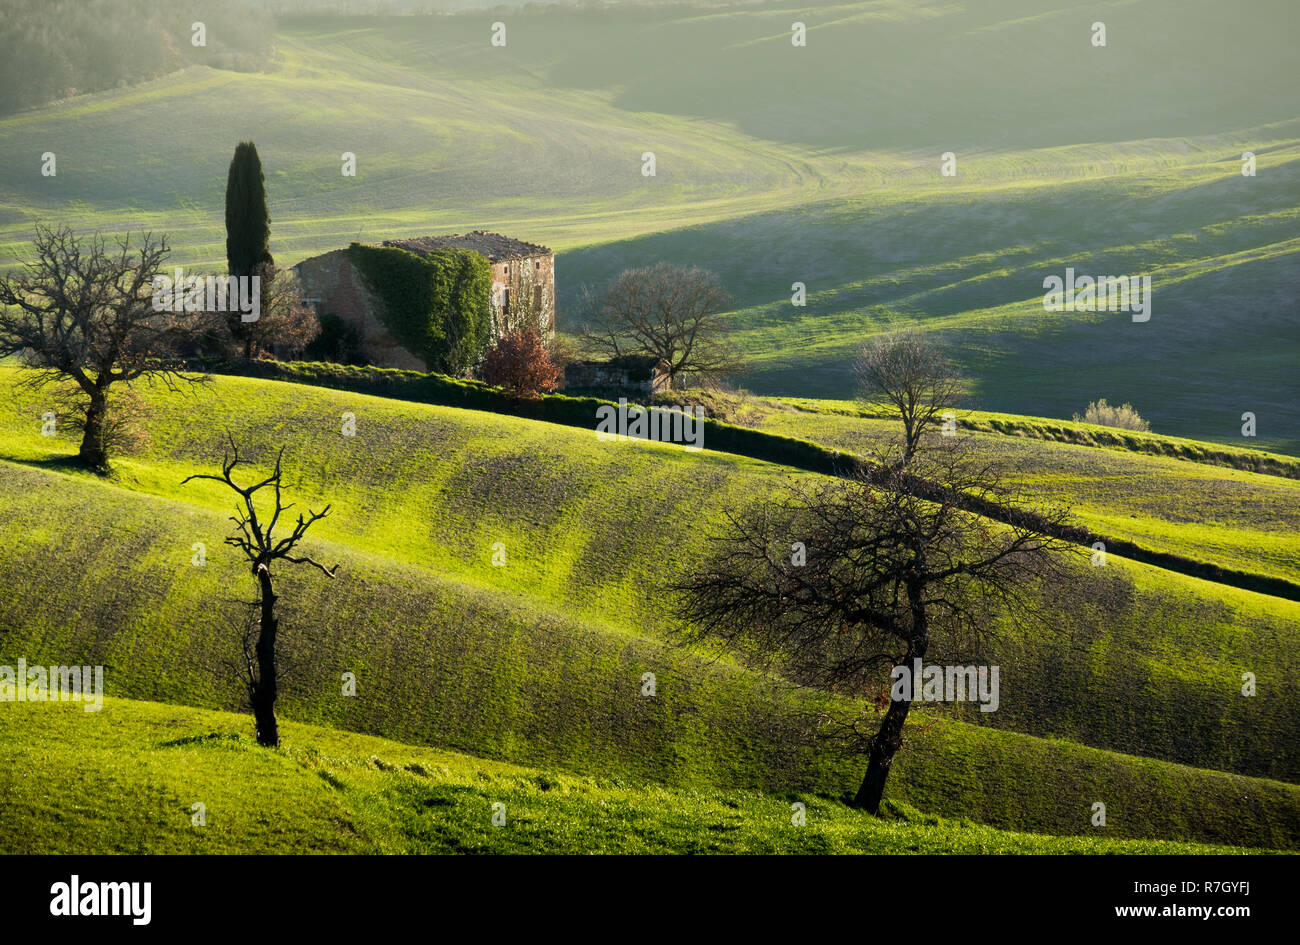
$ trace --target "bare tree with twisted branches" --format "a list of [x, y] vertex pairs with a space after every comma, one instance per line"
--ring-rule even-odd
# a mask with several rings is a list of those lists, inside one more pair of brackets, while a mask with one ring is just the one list
[[[293, 554], [311, 525], [327, 516], [330, 510], [329, 504], [319, 513], [309, 510], [305, 517], [300, 513], [290, 532], [278, 541], [274, 534], [282, 514], [294, 506], [284, 504], [282, 492], [282, 446], [277, 456], [274, 471], [270, 476], [249, 486], [240, 486], [231, 475], [240, 461], [238, 447], [230, 436], [230, 450], [223, 458], [221, 475], [196, 474], [186, 478], [182, 485], [198, 479], [221, 482], [239, 495], [243, 505], [231, 518], [239, 533], [226, 538], [224, 543], [240, 549], [248, 559], [259, 589], [259, 616], [256, 642], [250, 653], [250, 635], [244, 638], [244, 659], [249, 698], [254, 712], [257, 741], [264, 746], [277, 747], [280, 743], [275, 707], [278, 693], [276, 650], [278, 623], [274, 610], [277, 597], [274, 589], [272, 567], [279, 560], [315, 567], [331, 579], [336, 575], [339, 565], [328, 568], [308, 556]], [[265, 526], [259, 517], [255, 499], [257, 492], [268, 488], [273, 489], [274, 507]]]
[[192, 319], [182, 314], [155, 311], [152, 304], [154, 278], [160, 274], [169, 250], [166, 240], [145, 233], [134, 250], [128, 234], [111, 249], [101, 235], [79, 238], [68, 227], [52, 228], [38, 225], [33, 242], [37, 254], [19, 275], [0, 277], [0, 357], [16, 355], [33, 371], [27, 382], [35, 389], [53, 382], [70, 382], [84, 399], [73, 412], [83, 432], [79, 461], [93, 468], [107, 467], [113, 424], [109, 417], [110, 389], [117, 384], [128, 386], [137, 379], [160, 380], [173, 390], [183, 381], [193, 383], [204, 379], [182, 374], [168, 359], [193, 330]]
[[650, 267], [624, 270], [598, 296], [587, 291], [583, 304], [588, 316], [581, 335], [585, 346], [614, 358], [637, 354], [649, 354], [665, 362], [674, 387], [679, 386], [683, 375], [717, 376], [734, 374], [743, 369], [742, 360], [729, 339], [729, 324], [722, 314], [731, 300], [716, 274], [696, 266], [686, 267], [662, 262]]
[[927, 430], [960, 402], [963, 384], [961, 379], [938, 347], [916, 330], [910, 329], [885, 335], [864, 345], [854, 363], [853, 370], [859, 385], [859, 396], [867, 400], [883, 400], [901, 423], [903, 431], [902, 465], [911, 462]]
[[[929, 657], [956, 663], [988, 659], [1001, 618], [1020, 620], [1033, 613], [1032, 586], [1058, 566], [1058, 553], [1078, 548], [1055, 534], [1068, 515], [1065, 509], [1034, 510], [1006, 526], [975, 513], [971, 506], [1007, 508], [1013, 499], [992, 468], [978, 463], [956, 443], [919, 450], [905, 467], [895, 452], [840, 479], [794, 481], [786, 494], [728, 514], [727, 531], [713, 538], [719, 550], [706, 565], [677, 585], [679, 614], [690, 624], [689, 637], [715, 642], [791, 683], [856, 697], [874, 693], [891, 670]], [[901, 746], [913, 695], [891, 698], [875, 732], [856, 746], [869, 754], [868, 768], [852, 804], [877, 814], [893, 759]]]

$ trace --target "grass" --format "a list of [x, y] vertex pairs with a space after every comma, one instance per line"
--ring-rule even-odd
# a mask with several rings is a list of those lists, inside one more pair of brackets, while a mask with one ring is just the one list
[[[1002, 831], [973, 823], [923, 815], [906, 805], [888, 805], [889, 818], [875, 819], [817, 794], [670, 788], [629, 778], [594, 778], [528, 768], [313, 726], [287, 723], [281, 750], [259, 748], [246, 736], [247, 720], [231, 714], [111, 698], [97, 715], [70, 704], [6, 703], [0, 711], [0, 812], [11, 853], [314, 853], [619, 853], [694, 853], [1229, 854], [1261, 852], [1240, 847], [1114, 839], [1107, 828], [1094, 828], [1089, 836], [1061, 837]], [[804, 805], [805, 824], [792, 824], [795, 803]], [[203, 825], [195, 825], [196, 804], [203, 804]], [[494, 810], [504, 812], [505, 824], [493, 826]], [[51, 792], [51, 783], [74, 788]]]
[[[1102, 426], [1075, 420], [1062, 420], [963, 409], [955, 411], [957, 428], [977, 432], [996, 433], [1011, 437], [1044, 440], [1118, 451], [1158, 456], [1300, 480], [1300, 461], [1288, 456], [1257, 449]], [[740, 392], [720, 393], [711, 396], [720, 401], [723, 410], [750, 412], [754, 424], [770, 417], [773, 410], [792, 407], [802, 412], [868, 419], [889, 419], [890, 408], [857, 400], [824, 400], [804, 398], [756, 398]]]
[[[285, 573], [286, 715], [292, 719], [597, 775], [629, 775], [669, 783], [842, 793], [855, 787], [860, 763], [814, 747], [804, 728], [809, 705], [800, 693], [779, 692], [732, 666], [666, 647], [664, 582], [702, 551], [701, 531], [727, 499], [744, 500], [780, 483], [781, 469], [741, 458], [648, 445], [600, 444], [592, 435], [525, 420], [256, 380], [220, 378], [196, 396], [152, 392], [151, 451], [122, 463], [109, 483], [56, 465], [71, 445], [42, 438], [19, 422], [0, 426], [0, 450], [24, 463], [0, 462], [0, 523], [11, 540], [0, 560], [2, 657], [48, 663], [97, 662], [109, 665], [110, 694], [220, 708], [239, 705], [228, 657], [235, 649], [232, 622], [249, 589], [245, 568], [219, 545], [228, 530], [229, 495], [178, 482], [219, 459], [222, 437], [194, 432], [227, 428], [262, 461], [275, 441], [288, 443], [289, 493], [302, 506], [336, 502], [335, 514], [313, 531], [312, 553], [345, 565], [336, 583], [305, 571]], [[1085, 799], [1101, 790], [1129, 812], [1125, 835], [1290, 846], [1297, 831], [1294, 787], [1200, 768], [1294, 780], [1296, 605], [1114, 561], [1104, 579], [1087, 567], [1051, 606], [1052, 621], [1003, 641], [1003, 707], [983, 727], [924, 712], [890, 795], [926, 811], [1020, 829], [1077, 833]], [[1259, 674], [1261, 696], [1247, 700], [1237, 693], [1243, 667]], [[358, 673], [362, 696], [343, 700], [337, 679], [345, 669]], [[338, 436], [334, 421], [346, 410], [358, 418], [358, 441]], [[646, 671], [657, 674], [660, 699], [638, 698]], [[502, 540], [509, 565], [491, 566], [491, 544]], [[205, 568], [190, 564], [196, 540], [209, 548]]]
[[[117, 466], [116, 485], [214, 516], [173, 539], [180, 563], [188, 561], [190, 544], [204, 540], [216, 562], [232, 496], [214, 483], [179, 484], [191, 473], [219, 466], [228, 430], [260, 469], [281, 444], [289, 456], [288, 488], [301, 504], [335, 510], [312, 534], [345, 550], [439, 574], [630, 635], [666, 639], [675, 631], [665, 585], [702, 561], [727, 509], [783, 487], [789, 469], [708, 450], [694, 455], [669, 444], [601, 443], [589, 432], [494, 414], [414, 404], [277, 382], [221, 377], [192, 395], [149, 391], [151, 448]], [[997, 655], [1024, 682], [1011, 686], [998, 713], [976, 713], [975, 721], [1189, 764], [1287, 780], [1297, 777], [1300, 756], [1290, 749], [1300, 708], [1287, 680], [1300, 673], [1300, 605], [1123, 561], [1112, 554], [1104, 570], [1079, 561], [1071, 579], [1044, 592], [1041, 624], [1003, 628]], [[0, 426], [0, 450], [9, 458], [41, 462], [74, 452], [74, 441], [39, 437], [41, 403], [12, 387], [12, 420]], [[49, 514], [29, 501], [29, 486], [15, 474], [7, 493], [9, 530], [20, 534]], [[68, 514], [80, 520], [81, 487], [71, 480], [57, 493]], [[1255, 672], [1268, 697], [1248, 700], [1238, 694], [1242, 672]], [[14, 550], [14, 587], [33, 588], [23, 553]], [[1144, 711], [1118, 714], [1112, 707], [1144, 692]], [[119, 513], [132, 521], [154, 515], [148, 502]], [[342, 414], [356, 416], [357, 437], [340, 436]], [[496, 543], [505, 546], [506, 567], [491, 565]]]
[[[960, 429], [1071, 443], [1263, 473], [1264, 477], [1232, 477], [1193, 468], [1185, 462], [1138, 462], [1122, 457], [1116, 470], [1093, 450], [1062, 451], [999, 437], [974, 437], [976, 451], [994, 459], [1009, 483], [1028, 492], [1019, 502], [1049, 501], [1070, 505], [1080, 526], [1092, 526], [1087, 545], [1100, 538], [1115, 553], [1159, 567], [1248, 590], [1300, 601], [1289, 535], [1300, 488], [1274, 479], [1300, 477], [1300, 465], [1276, 454], [1222, 447], [1168, 436], [1133, 435], [1092, 425], [964, 411], [956, 419]], [[824, 474], [837, 474], [846, 465], [843, 453], [872, 456], [875, 450], [896, 441], [897, 422], [882, 422], [886, 412], [877, 406], [802, 398], [757, 398], [746, 394], [690, 389], [657, 394], [653, 403], [705, 407], [703, 438], [712, 450]], [[588, 430], [599, 407], [621, 394], [614, 390], [577, 390], [522, 403], [478, 382], [408, 371], [302, 362], [226, 363], [216, 366], [225, 373], [312, 385], [419, 403], [468, 408], [522, 417]], [[1163, 477], [1186, 483], [1172, 492], [1157, 488], [1145, 477]], [[1128, 511], [1139, 505], [1144, 515]]]
[[[1252, 573], [1300, 581], [1300, 545], [1294, 537], [1300, 528], [1300, 481], [1139, 451], [1145, 444], [1135, 437], [1135, 450], [1107, 449], [993, 432], [1033, 426], [1033, 422], [972, 413], [962, 435], [973, 436], [978, 452], [998, 462], [1009, 480], [1041, 499], [1069, 505], [1080, 522], [1110, 538], [1132, 541], [1142, 547]], [[761, 429], [848, 452], [865, 453], [897, 437], [897, 423], [871, 417], [845, 403], [794, 400], [797, 410], [767, 409], [756, 422]], [[1208, 445], [1166, 439], [1165, 448], [1194, 455]], [[1080, 437], [1093, 432], [1080, 428]]]
[[[82, 229], [150, 228], [170, 234], [178, 263], [215, 269], [223, 263], [222, 192], [230, 150], [239, 138], [255, 138], [267, 168], [275, 254], [282, 264], [362, 240], [489, 228], [556, 247], [561, 329], [576, 329], [578, 291], [629, 266], [669, 260], [714, 268], [735, 296], [732, 322], [752, 369], [745, 383], [763, 393], [841, 397], [851, 392], [848, 365], [858, 343], [893, 324], [913, 324], [946, 342], [971, 378], [974, 407], [1064, 419], [1098, 397], [1132, 402], [1159, 432], [1232, 443], [1246, 409], [1258, 414], [1260, 446], [1295, 454], [1300, 417], [1289, 353], [1293, 349], [1300, 125], [1291, 96], [1297, 64], [1284, 40], [1296, 23], [1293, 5], [1262, 0], [1248, 18], [1208, 1], [1145, 0], [1109, 11], [1110, 47], [1094, 49], [1069, 3], [992, 0], [972, 7], [859, 0], [808, 6], [809, 48], [789, 46], [790, 12], [779, 4], [511, 13], [508, 47], [489, 48], [489, 12], [442, 17], [297, 18], [280, 24], [276, 68], [256, 75], [197, 68], [142, 86], [89, 95], [0, 119], [0, 159], [17, 170], [0, 185], [0, 255], [21, 259], [34, 221], [62, 220]], [[1157, 292], [1152, 322], [1136, 326], [1123, 315], [1048, 316], [1040, 306], [1042, 278], [1069, 266], [1081, 272], [1152, 274]], [[1227, 79], [1185, 63], [1217, 60], [1226, 48], [1247, 49]], [[141, 151], [132, 128], [167, 128], [165, 151]], [[29, 154], [59, 154], [59, 177], [43, 178]], [[957, 178], [938, 176], [940, 153], [959, 155]], [[358, 177], [340, 176], [340, 153], [358, 154]], [[807, 308], [789, 304], [794, 281], [808, 286]], [[1257, 177], [1240, 175], [1243, 151], [1257, 154]], [[641, 154], [656, 153], [657, 176], [641, 176]], [[1138, 44], [1146, 69], [1127, 67]]]
[[[1009, 415], [1065, 418], [1099, 397], [1132, 402], [1157, 431], [1206, 442], [1189, 447], [1150, 436], [1121, 440], [1128, 452], [973, 434], [1034, 493], [1071, 502], [1088, 524], [1140, 545], [1288, 579], [1298, 572], [1293, 481], [1137, 453], [1192, 448], [1200, 459], [1239, 461], [1241, 412], [1257, 414], [1261, 449], [1300, 455], [1294, 363], [1300, 121], [1295, 109], [1294, 5], [1262, 0], [1249, 17], [1212, 0], [1145, 0], [1105, 8], [1111, 46], [1091, 48], [1085, 23], [1065, 0], [994, 0], [974, 5], [854, 0], [813, 5], [510, 12], [507, 48], [488, 46], [489, 12], [439, 18], [301, 18], [280, 23], [276, 67], [260, 75], [202, 69], [0, 118], [0, 258], [21, 261], [34, 222], [167, 232], [185, 266], [222, 265], [224, 169], [236, 140], [254, 138], [266, 164], [276, 259], [283, 264], [362, 240], [487, 228], [555, 247], [562, 330], [577, 327], [576, 293], [630, 266], [665, 260], [714, 268], [735, 296], [731, 318], [754, 391], [807, 398], [851, 395], [850, 360], [864, 338], [906, 323], [943, 341], [970, 379], [969, 396], [991, 428], [1102, 441], [1101, 432]], [[729, 662], [673, 649], [664, 583], [698, 564], [724, 509], [778, 488], [791, 470], [738, 456], [596, 441], [589, 433], [495, 415], [226, 377], [191, 399], [151, 393], [150, 446], [104, 481], [66, 468], [72, 442], [39, 437], [40, 399], [14, 390], [6, 370], [0, 424], [0, 658], [107, 663], [112, 695], [227, 710], [239, 700], [226, 660], [247, 571], [223, 549], [230, 495], [180, 479], [217, 463], [228, 428], [263, 470], [272, 449], [286, 444], [294, 499], [335, 510], [313, 533], [313, 549], [345, 564], [340, 580], [285, 574], [288, 751], [268, 754], [228, 735], [248, 722], [114, 699], [101, 719], [77, 726], [2, 705], [5, 834], [113, 849], [283, 849], [954, 850], [1103, 848], [1087, 822], [1092, 802], [1106, 802], [1114, 835], [1296, 849], [1299, 832], [1300, 605], [1120, 560], [1045, 589], [1040, 625], [1002, 628], [1003, 707], [994, 715], [918, 712], [888, 789], [901, 821], [865, 824], [835, 803], [861, 771], [806, 735], [807, 694], [780, 690]], [[1069, 266], [1082, 273], [1151, 274], [1156, 287], [1150, 323], [1115, 314], [1046, 315], [1040, 283]], [[850, 450], [880, 434], [880, 425], [823, 407], [763, 417], [763, 429]], [[213, 823], [232, 834], [194, 833], [186, 818], [192, 786], [213, 797]], [[496, 758], [482, 763], [421, 748], [372, 747], [365, 734]], [[503, 833], [482, 816], [497, 797], [521, 815]], [[809, 803], [810, 828], [783, 833], [793, 797]], [[93, 811], [85, 798], [140, 794], [156, 800]], [[1086, 839], [1011, 839], [989, 827], [1078, 835]], [[809, 22], [809, 48], [788, 44], [794, 15]], [[165, 148], [140, 148], [140, 129], [164, 129]], [[57, 153], [58, 177], [42, 177], [34, 154]], [[362, 680], [355, 700], [338, 695], [345, 668]], [[958, 177], [939, 177], [938, 156], [957, 153]], [[340, 152], [357, 154], [358, 177], [339, 175]], [[638, 696], [645, 671], [659, 677], [654, 701]], [[339, 436], [341, 413], [356, 414], [358, 437]], [[1258, 155], [1258, 176], [1240, 175], [1244, 150]], [[1240, 695], [1242, 673], [1257, 674], [1259, 696]], [[807, 284], [808, 306], [789, 304], [794, 281]], [[54, 789], [36, 783], [41, 764], [60, 773]], [[208, 565], [191, 567], [194, 542], [208, 545]], [[656, 177], [640, 174], [645, 150], [657, 154]]]

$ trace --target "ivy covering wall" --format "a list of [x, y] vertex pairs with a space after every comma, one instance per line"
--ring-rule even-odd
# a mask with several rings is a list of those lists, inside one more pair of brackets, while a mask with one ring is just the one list
[[424, 256], [396, 247], [380, 247], [351, 243], [348, 256], [379, 303], [376, 314], [398, 343], [425, 362], [428, 371], [460, 376], [481, 360], [491, 340], [491, 266], [483, 255], [473, 251], [453, 248], [438, 250]]

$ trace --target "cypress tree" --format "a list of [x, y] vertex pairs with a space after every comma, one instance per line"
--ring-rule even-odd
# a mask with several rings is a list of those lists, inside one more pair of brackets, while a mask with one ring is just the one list
[[[269, 249], [270, 220], [266, 197], [264, 176], [259, 156], [252, 140], [238, 143], [229, 166], [225, 208], [227, 238], [226, 243], [229, 275], [241, 277], [254, 275], [260, 265], [274, 263]], [[251, 334], [237, 311], [227, 315], [234, 337], [244, 342], [246, 356], [251, 355]]]

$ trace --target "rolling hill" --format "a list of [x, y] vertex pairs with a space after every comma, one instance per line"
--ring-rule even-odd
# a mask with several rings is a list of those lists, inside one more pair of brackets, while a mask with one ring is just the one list
[[[419, 405], [266, 381], [222, 377], [194, 393], [149, 392], [151, 446], [119, 464], [111, 482], [70, 471], [60, 460], [72, 444], [39, 436], [40, 400], [9, 386], [11, 413], [0, 429], [0, 521], [10, 542], [0, 563], [6, 593], [0, 658], [59, 663], [91, 660], [109, 666], [110, 696], [236, 709], [240, 695], [228, 664], [245, 595], [243, 567], [220, 547], [231, 501], [213, 485], [178, 486], [183, 477], [218, 462], [225, 429], [263, 462], [272, 444], [286, 443], [293, 497], [304, 505], [335, 504], [317, 533], [319, 555], [345, 564], [338, 583], [307, 574], [285, 574], [288, 683], [283, 711], [289, 718], [538, 766], [672, 783], [841, 794], [857, 782], [856, 762], [815, 748], [807, 737], [810, 695], [772, 686], [723, 660], [675, 648], [663, 585], [705, 553], [705, 534], [725, 507], [778, 487], [793, 471], [741, 457], [648, 444], [601, 444], [588, 432], [477, 411]], [[1113, 559], [1103, 578], [1081, 562], [1077, 581], [1050, 590], [1043, 626], [1007, 629], [1000, 658], [1007, 681], [998, 713], [920, 713], [913, 751], [900, 761], [891, 796], [926, 811], [1012, 829], [1073, 833], [1087, 830], [1084, 798], [1101, 790], [1129, 813], [1118, 835], [1290, 847], [1297, 832], [1295, 732], [1294, 667], [1298, 605]], [[358, 672], [361, 696], [341, 699], [336, 681], [344, 670]], [[1237, 691], [1242, 670], [1258, 673], [1261, 696], [1245, 700]], [[645, 672], [657, 674], [659, 699], [638, 697]], [[357, 416], [357, 437], [341, 437], [338, 420], [345, 411]], [[190, 564], [196, 540], [209, 548], [205, 568]], [[497, 541], [505, 546], [507, 566], [490, 564]], [[829, 712], [860, 711], [836, 700]]]
[[[1009, 480], [1041, 500], [1069, 505], [1077, 519], [1100, 534], [1137, 543], [1143, 547], [1300, 582], [1300, 549], [1293, 539], [1300, 527], [1300, 481], [1165, 456], [1118, 449], [1101, 452], [1089, 446], [971, 430], [978, 452], [997, 462]], [[758, 422], [761, 429], [780, 435], [793, 436], [846, 452], [869, 455], [896, 437], [895, 423], [865, 415], [860, 405], [805, 401], [812, 409], [772, 409]], [[961, 412], [960, 417], [979, 425], [981, 417]]]
[[[114, 699], [93, 719], [73, 705], [37, 710], [31, 704], [0, 714], [0, 810], [12, 853], [545, 853], [779, 853], [832, 854], [890, 853], [1221, 854], [1260, 852], [1240, 847], [1009, 833], [970, 823], [923, 815], [905, 805], [891, 804], [887, 819], [866, 818], [834, 801], [808, 794], [773, 796], [751, 791], [687, 790], [610, 778], [591, 778], [526, 768], [290, 722], [285, 731], [294, 747], [265, 752], [243, 735], [244, 719], [225, 713]], [[33, 787], [35, 772], [81, 789], [51, 798]], [[792, 824], [795, 802], [804, 805], [805, 824]], [[99, 806], [84, 803], [86, 795], [109, 801]], [[498, 803], [505, 823], [491, 823]], [[193, 823], [201, 803], [204, 823]]]
[[[275, 260], [284, 266], [352, 242], [489, 229], [555, 248], [560, 333], [578, 339], [583, 293], [627, 268], [665, 261], [714, 269], [732, 296], [726, 320], [747, 367], [733, 391], [687, 388], [660, 399], [704, 400], [723, 414], [698, 453], [668, 444], [599, 442], [583, 415], [596, 401], [559, 398], [509, 406], [474, 382], [323, 365], [254, 362], [181, 391], [141, 386], [144, 445], [100, 476], [75, 466], [76, 431], [41, 432], [53, 393], [26, 385], [13, 359], [0, 368], [0, 663], [104, 665], [108, 698], [100, 714], [65, 705], [0, 703], [0, 826], [22, 852], [368, 852], [1231, 853], [1300, 849], [1300, 205], [1300, 117], [1294, 0], [1134, 0], [1084, 7], [1066, 0], [825, 0], [691, 3], [520, 6], [423, 15], [347, 15], [326, 8], [277, 17], [273, 58], [261, 73], [191, 65], [167, 76], [0, 116], [0, 271], [23, 263], [34, 224], [167, 234], [176, 266], [223, 270], [225, 171], [237, 141], [256, 140], [266, 170]], [[799, 688], [710, 649], [684, 646], [671, 585], [708, 562], [729, 512], [834, 472], [896, 432], [877, 410], [854, 401], [853, 359], [866, 339], [909, 326], [939, 342], [966, 378], [960, 433], [1033, 502], [1065, 503], [1083, 528], [1116, 544], [1100, 568], [1080, 554], [1033, 591], [1034, 619], [989, 626], [1002, 679], [999, 708], [915, 705], [878, 821], [846, 806], [866, 763], [822, 736], [833, 725], [876, 718], [879, 705]], [[310, 553], [341, 567], [336, 579], [287, 566], [278, 575], [284, 748], [256, 748], [234, 660], [254, 590], [245, 561], [226, 545], [233, 494], [189, 475], [216, 470], [232, 438], [255, 475], [284, 447], [290, 501], [331, 514], [311, 528]], [[1152, 277], [1150, 321], [1119, 312], [1045, 311], [1043, 279], [1066, 273]], [[1157, 432], [1132, 435], [1064, 420], [1097, 398], [1132, 402]], [[207, 805], [209, 827], [190, 826], [193, 802]], [[1256, 414], [1258, 437], [1241, 436], [1243, 413]], [[507, 827], [490, 824], [495, 802], [509, 810]]]
[[[506, 47], [488, 45], [493, 12], [427, 17], [301, 17], [280, 22], [275, 69], [253, 75], [193, 67], [167, 80], [90, 95], [0, 119], [0, 158], [15, 171], [0, 184], [0, 251], [17, 260], [37, 219], [112, 231], [147, 228], [169, 233], [181, 264], [218, 268], [222, 260], [222, 186], [234, 141], [255, 138], [267, 167], [275, 255], [284, 263], [360, 240], [490, 228], [555, 246], [563, 329], [579, 326], [578, 288], [603, 283], [623, 267], [671, 259], [715, 268], [733, 293], [735, 338], [751, 362], [744, 384], [758, 392], [842, 398], [852, 392], [848, 366], [861, 340], [894, 325], [915, 324], [946, 342], [970, 377], [973, 408], [1065, 418], [1097, 397], [1133, 402], [1160, 432], [1237, 443], [1242, 412], [1257, 414], [1260, 446], [1295, 453], [1300, 447], [1294, 365], [1297, 336], [1297, 66], [1285, 37], [1294, 31], [1295, 7], [1280, 0], [1253, 0], [1241, 7], [1153, 0], [1106, 8], [1107, 47], [1091, 46], [1090, 20], [1069, 3], [996, 0], [971, 6], [866, 0], [801, 7], [810, 45], [790, 45], [791, 11], [776, 3], [729, 6], [510, 11]], [[1151, 274], [1155, 285], [1152, 321], [1138, 325], [1121, 313], [1045, 313], [1041, 281], [1068, 268], [1099, 274]], [[31, 154], [57, 153], [59, 176], [44, 178]], [[342, 152], [358, 155], [358, 177], [340, 176]], [[939, 156], [957, 154], [957, 176], [939, 176]], [[807, 284], [807, 307], [790, 305], [792, 283]], [[1243, 151], [1256, 154], [1257, 177], [1241, 176]], [[643, 152], [656, 153], [656, 176], [641, 176]], [[166, 141], [162, 148], [140, 148], [141, 135]]]

